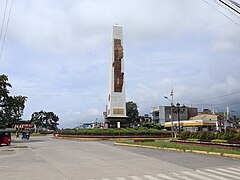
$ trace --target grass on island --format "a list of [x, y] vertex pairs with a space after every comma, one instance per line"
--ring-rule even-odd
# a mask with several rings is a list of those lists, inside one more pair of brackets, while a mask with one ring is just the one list
[[177, 143], [164, 140], [158, 140], [160, 141], [150, 142], [122, 142], [128, 144], [133, 144], [142, 145], [158, 147], [167, 148], [174, 148], [184, 150], [197, 150], [202, 151], [215, 152], [223, 154], [223, 153], [232, 154], [239, 154], [240, 156], [240, 150], [228, 149], [212, 147], [201, 146], [184, 144], [179, 144]]

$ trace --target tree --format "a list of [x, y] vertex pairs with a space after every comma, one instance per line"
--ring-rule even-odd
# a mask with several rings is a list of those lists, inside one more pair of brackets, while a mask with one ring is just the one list
[[10, 97], [8, 88], [10, 88], [12, 87], [10, 83], [8, 81], [8, 77], [5, 75], [0, 75], [0, 128], [12, 127], [16, 122], [20, 120], [22, 115], [23, 115], [23, 111], [25, 107], [25, 103], [27, 99], [27, 97], [25, 96], [11, 96]]
[[59, 117], [52, 112], [47, 112], [42, 110], [39, 112], [34, 112], [31, 117], [31, 120], [30, 120], [37, 128], [37, 129], [41, 128], [45, 128], [49, 130], [57, 130], [57, 125], [60, 125], [58, 124], [59, 118]]
[[137, 108], [137, 104], [131, 101], [130, 101], [126, 103], [126, 114], [129, 118], [129, 122], [132, 123], [133, 123], [139, 120], [139, 113]]
[[232, 117], [230, 117], [229, 121], [233, 126], [233, 127], [238, 129], [239, 127], [240, 129], [240, 118], [235, 115]]
[[23, 115], [23, 111], [25, 107], [25, 102], [27, 98], [28, 97], [22, 96], [9, 96], [6, 100], [4, 107], [2, 109], [4, 113], [4, 119], [8, 120], [7, 121], [8, 126], [10, 125], [14, 125], [16, 122], [17, 121], [21, 120], [21, 116]]
[[144, 127], [145, 127], [149, 129], [156, 129], [161, 130], [162, 128], [162, 126], [160, 124], [149, 122], [145, 123], [141, 126]]

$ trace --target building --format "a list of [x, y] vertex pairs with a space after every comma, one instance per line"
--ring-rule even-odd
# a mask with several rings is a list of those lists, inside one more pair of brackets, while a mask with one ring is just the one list
[[[229, 125], [229, 124], [226, 119], [225, 121], [223, 116], [218, 114], [204, 114], [200, 113], [200, 114], [190, 118], [190, 120], [180, 120], [180, 124], [181, 130], [186, 131], [226, 131], [226, 129]], [[174, 120], [173, 123], [173, 128], [174, 132], [177, 132], [178, 130], [179, 125], [179, 121]], [[165, 128], [169, 130], [171, 130], [172, 127], [172, 123], [170, 122], [165, 122]]]
[[224, 119], [223, 116], [216, 114], [199, 114], [193, 117], [191, 117], [191, 120], [212, 120], [216, 121], [219, 120], [217, 121], [222, 120]]
[[[180, 124], [181, 130], [186, 131], [212, 131], [217, 130], [217, 126], [216, 121], [206, 120], [200, 119], [202, 120], [186, 120], [180, 121]], [[179, 125], [178, 121], [173, 121], [173, 126], [174, 132], [177, 132], [178, 130]], [[172, 126], [172, 123], [170, 122], [166, 122], [165, 124], [165, 128], [170, 130]]]
[[[171, 116], [172, 113], [173, 117], [173, 121], [179, 120], [178, 119], [178, 115], [171, 106], [161, 106], [157, 107], [153, 107], [152, 112], [151, 110], [152, 120], [153, 122], [161, 124], [163, 126], [164, 126], [166, 122], [170, 122], [172, 121]], [[179, 116], [180, 121], [184, 120], [188, 120], [192, 117], [197, 115], [198, 113], [198, 112], [197, 108], [189, 107], [180, 107], [180, 111]]]
[[229, 125], [229, 123], [222, 115], [218, 114], [209, 114], [201, 113], [193, 117], [191, 117], [191, 120], [203, 120], [210, 121], [214, 123], [215, 123], [215, 128], [216, 126], [215, 130], [221, 131], [225, 130], [226, 132], [226, 129]]
[[127, 127], [126, 104], [125, 92], [124, 73], [124, 64], [123, 37], [122, 26], [118, 25], [113, 25], [112, 42], [111, 60], [110, 67], [110, 83], [108, 99], [108, 103], [106, 111], [107, 113], [106, 117], [106, 121], [109, 125], [109, 127]]
[[34, 129], [34, 128], [33, 124], [29, 121], [20, 121], [16, 122], [14, 126], [15, 130], [19, 131], [28, 130], [29, 130], [29, 131]]

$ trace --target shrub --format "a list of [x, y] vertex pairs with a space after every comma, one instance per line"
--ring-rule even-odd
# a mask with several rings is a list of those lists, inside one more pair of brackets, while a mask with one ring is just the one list
[[236, 140], [239, 141], [240, 141], [240, 131], [238, 131], [236, 136]]
[[144, 127], [148, 129], [156, 129], [161, 130], [162, 128], [162, 126], [160, 124], [152, 123], [149, 122], [144, 124], [140, 127]]
[[238, 135], [236, 133], [228, 132], [222, 132], [217, 135], [217, 139], [226, 140], [238, 140]]
[[144, 139], [144, 142], [155, 142], [155, 140], [153, 139]]
[[180, 137], [183, 138], [189, 138], [191, 133], [190, 131], [183, 131], [182, 133], [181, 131]]
[[192, 132], [191, 131], [190, 136], [189, 138], [196, 139], [201, 139], [201, 136], [199, 132]]
[[225, 140], [218, 139], [215, 139], [211, 140], [211, 142], [222, 143], [227, 143], [229, 141]]
[[128, 128], [130, 129], [114, 129], [111, 128], [107, 129], [81, 129], [75, 130], [77, 129], [69, 130], [63, 130], [59, 131], [59, 134], [66, 135], [77, 135], [96, 136], [161, 136], [165, 135], [169, 136], [171, 133], [167, 131], [160, 130], [154, 129], [148, 129], [142, 128], [134, 129]]
[[198, 141], [201, 139], [195, 139], [189, 138], [186, 140], [191, 141], [195, 141], [193, 142]]
[[207, 132], [205, 131], [203, 132], [201, 132], [200, 135], [200, 139], [202, 140], [206, 140], [207, 138]]

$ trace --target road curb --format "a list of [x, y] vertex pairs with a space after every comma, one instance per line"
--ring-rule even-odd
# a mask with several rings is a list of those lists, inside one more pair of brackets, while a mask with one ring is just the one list
[[[51, 138], [58, 139], [73, 140], [79, 140], [94, 141], [108, 140], [113, 141], [123, 141], [136, 140], [140, 140], [149, 139], [147, 138], [124, 138], [118, 137], [120, 138], [103, 137], [102, 138], [100, 137], [67, 137], [55, 136]], [[148, 138], [150, 139], [158, 140], [161, 139], [161, 140], [163, 139], [167, 139], [169, 138]]]
[[226, 157], [239, 158], [240, 160], [240, 155], [234, 154], [229, 154], [225, 153], [222, 155]]
[[117, 142], [115, 142], [114, 145], [123, 146], [136, 147], [152, 149], [166, 150], [171, 151], [176, 151], [180, 152], [193, 153], [207, 155], [221, 156], [226, 157], [236, 158], [240, 159], [240, 155], [234, 154], [221, 153], [215, 152], [206, 151], [192, 150], [186, 150], [173, 148], [169, 148], [159, 147], [143, 145], [133, 144], [129, 144]]

